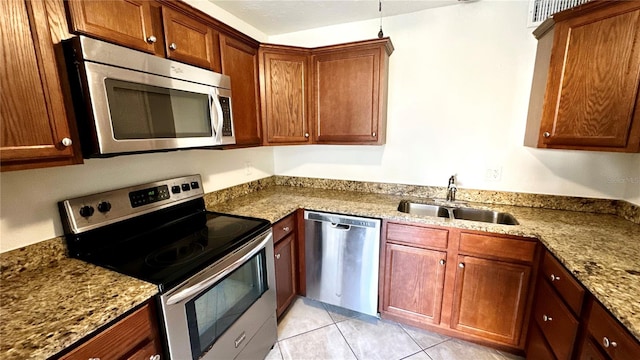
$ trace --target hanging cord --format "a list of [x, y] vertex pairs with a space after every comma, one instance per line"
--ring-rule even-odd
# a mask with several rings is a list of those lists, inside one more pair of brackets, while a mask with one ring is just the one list
[[379, 5], [380, 23], [380, 28], [378, 34], [378, 38], [383, 38], [384, 34], [382, 28], [382, 9], [381, 0], [379, 0]]

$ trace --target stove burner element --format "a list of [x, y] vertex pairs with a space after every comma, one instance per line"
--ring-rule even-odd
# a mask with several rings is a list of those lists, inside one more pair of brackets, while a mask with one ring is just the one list
[[187, 262], [202, 255], [204, 251], [204, 246], [198, 242], [194, 241], [187, 244], [177, 244], [177, 245], [161, 249], [150, 254], [145, 259], [145, 263], [150, 266], [162, 268], [170, 266], [179, 265]]

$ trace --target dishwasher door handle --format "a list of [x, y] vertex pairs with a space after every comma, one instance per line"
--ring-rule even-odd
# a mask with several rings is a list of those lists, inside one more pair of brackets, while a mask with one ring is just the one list
[[339, 224], [335, 223], [331, 223], [330, 226], [335, 229], [338, 230], [348, 231], [351, 229], [351, 225]]

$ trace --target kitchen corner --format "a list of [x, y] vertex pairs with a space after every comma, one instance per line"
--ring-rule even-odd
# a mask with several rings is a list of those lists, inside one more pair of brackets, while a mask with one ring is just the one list
[[[458, 198], [511, 213], [518, 219], [521, 225], [509, 226], [405, 214], [397, 210], [398, 201], [409, 198], [420, 199], [429, 196], [440, 196], [445, 188], [273, 176], [204, 195], [208, 210], [264, 218], [274, 223], [300, 208], [399, 221], [538, 238], [564, 265], [636, 338], [640, 340], [640, 313], [636, 299], [640, 297], [640, 285], [637, 260], [640, 256], [640, 232], [638, 206], [625, 207], [629, 220], [613, 214], [618, 203], [614, 201], [541, 196], [536, 195], [459, 190]], [[89, 336], [158, 293], [156, 286], [65, 256], [65, 246], [61, 237], [2, 254], [2, 299], [0, 335], [3, 339], [3, 356], [9, 359], [32, 358], [46, 358]], [[518, 199], [526, 206], [515, 206], [512, 199]], [[548, 203], [557, 210], [545, 209], [543, 203]], [[573, 210], [561, 210], [563, 206]]]

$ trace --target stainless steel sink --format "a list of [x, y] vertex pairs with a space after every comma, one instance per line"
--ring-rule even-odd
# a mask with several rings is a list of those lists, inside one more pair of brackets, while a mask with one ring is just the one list
[[518, 222], [511, 214], [507, 213], [490, 210], [479, 209], [471, 208], [464, 208], [454, 208], [452, 211], [455, 219], [465, 220], [476, 221], [499, 224], [510, 225], [518, 225]]
[[449, 218], [449, 212], [446, 207], [433, 204], [428, 204], [411, 202], [406, 200], [402, 200], [398, 207], [398, 211], [411, 214], [424, 216], [428, 216]]
[[491, 223], [507, 225], [518, 225], [518, 222], [511, 214], [497, 211], [464, 207], [457, 207], [438, 205], [434, 204], [413, 202], [406, 200], [402, 200], [399, 204], [398, 211], [415, 215], [440, 217], [461, 220], [477, 221]]

